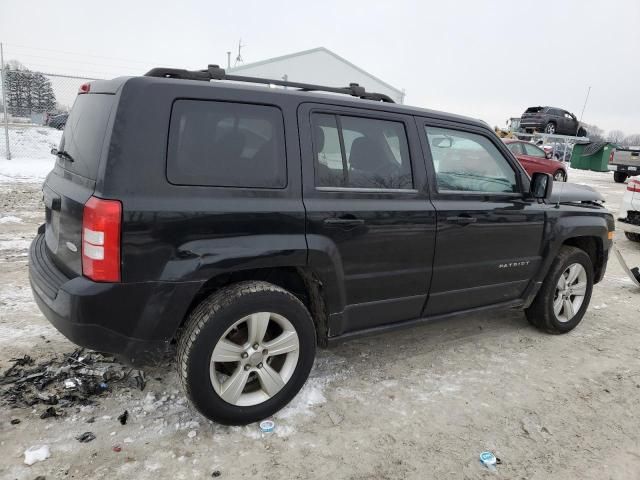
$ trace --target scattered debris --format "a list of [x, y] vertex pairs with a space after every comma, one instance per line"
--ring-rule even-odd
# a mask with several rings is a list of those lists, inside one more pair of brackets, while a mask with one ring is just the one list
[[43, 461], [50, 457], [51, 453], [49, 447], [46, 445], [40, 445], [36, 446], [32, 446], [25, 450], [24, 455], [24, 463], [30, 466], [38, 462]]
[[344, 417], [340, 414], [336, 412], [330, 411], [329, 410], [328, 415], [330, 419], [335, 426], [339, 425], [344, 419]]
[[126, 425], [129, 415], [128, 411], [126, 410], [117, 418], [121, 425]]
[[501, 461], [493, 453], [488, 451], [485, 451], [480, 453], [480, 461], [483, 465], [491, 470], [495, 469], [496, 465], [501, 464]]
[[11, 425], [16, 425], [21, 423], [21, 420], [16, 418], [10, 421]]
[[215, 470], [212, 474], [211, 476], [215, 478], [219, 477], [221, 476], [221, 472], [219, 470]]
[[[96, 398], [103, 395], [116, 385], [143, 390], [146, 385], [144, 372], [121, 365], [111, 356], [81, 349], [77, 349], [71, 353], [56, 356], [47, 360], [37, 362], [29, 355], [18, 358], [11, 359], [12, 364], [0, 378], [0, 405], [16, 408], [29, 408], [38, 405], [55, 405], [60, 409], [96, 404]], [[57, 417], [63, 415], [61, 410], [48, 408], [41, 414], [41, 418]]]
[[133, 439], [129, 437], [128, 437], [124, 439], [124, 443], [133, 443]]
[[81, 443], [88, 443], [92, 441], [96, 438], [95, 434], [92, 432], [84, 432], [84, 433], [76, 437], [76, 441], [77, 440]]
[[86, 422], [86, 423], [90, 423], [90, 424], [95, 422], [95, 417], [91, 417], [87, 419]]
[[275, 424], [273, 421], [269, 420], [265, 420], [260, 423], [260, 429], [261, 429], [263, 433], [269, 433], [273, 432], [275, 428]]
[[122, 450], [122, 448], [120, 446], [116, 445], [112, 447], [112, 451], [113, 451], [117, 453], [121, 452]]
[[46, 409], [40, 416], [41, 419], [45, 419], [53, 417], [59, 417], [64, 416], [64, 412], [55, 409], [55, 407], [51, 406]]
[[192, 431], [189, 431], [187, 435], [189, 439], [190, 437], [191, 439], [196, 437], [197, 433], [195, 430], [190, 430]]
[[46, 480], [46, 477], [42, 475], [40, 475], [38, 476], [33, 480]]

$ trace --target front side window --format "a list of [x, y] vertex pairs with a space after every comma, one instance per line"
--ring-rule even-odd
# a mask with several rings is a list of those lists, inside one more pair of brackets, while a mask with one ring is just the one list
[[547, 157], [544, 151], [534, 145], [526, 143], [523, 145], [526, 155], [536, 157], [543, 158]]
[[283, 118], [279, 108], [268, 106], [197, 100], [176, 100], [172, 110], [167, 157], [167, 174], [169, 181], [175, 184], [229, 187], [282, 188], [286, 186], [286, 161]]
[[492, 142], [486, 137], [473, 133], [434, 127], [425, 127], [426, 133], [436, 175], [438, 191], [492, 193], [511, 193], [518, 192], [516, 173], [506, 159]]
[[313, 131], [314, 151], [316, 170], [316, 185], [323, 187], [368, 188], [387, 189], [412, 189], [413, 183], [407, 137], [403, 123], [394, 121], [330, 114], [313, 114], [311, 121]]

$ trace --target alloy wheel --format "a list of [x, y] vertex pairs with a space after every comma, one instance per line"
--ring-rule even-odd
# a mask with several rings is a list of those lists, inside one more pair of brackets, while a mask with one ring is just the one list
[[574, 263], [566, 268], [566, 269], [560, 276], [556, 288], [553, 305], [553, 309], [556, 317], [560, 322], [565, 323], [571, 321], [580, 309], [584, 301], [587, 289], [587, 274], [583, 265], [579, 263]]
[[236, 406], [251, 406], [265, 402], [277, 394], [292, 377], [297, 365], [300, 346], [298, 335], [291, 322], [281, 315], [270, 312], [258, 312], [242, 318], [234, 323], [219, 339], [213, 350], [210, 361], [210, 380], [215, 391], [226, 402]]

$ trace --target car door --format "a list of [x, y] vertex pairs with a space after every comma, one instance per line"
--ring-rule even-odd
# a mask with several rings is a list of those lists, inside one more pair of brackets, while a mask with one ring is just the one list
[[420, 142], [413, 117], [379, 111], [319, 104], [302, 104], [299, 109], [304, 202], [307, 218], [307, 238], [309, 249], [309, 265], [320, 275], [329, 298], [341, 298], [339, 302], [329, 301], [329, 332], [332, 336], [420, 317], [428, 292], [435, 245], [436, 216], [434, 208], [429, 199], [425, 168], [421, 155]]
[[419, 122], [432, 193], [431, 198], [437, 212], [437, 232], [431, 289], [424, 313], [426, 317], [498, 304], [516, 304], [540, 265], [544, 214], [537, 202], [528, 200], [523, 193], [528, 180], [500, 140], [485, 129], [461, 124], [440, 122], [424, 119]]
[[524, 152], [523, 158], [525, 158], [530, 167], [528, 171], [530, 175], [533, 173], [538, 172], [554, 174], [555, 170], [546, 157], [546, 152], [535, 145], [523, 142], [522, 145]]

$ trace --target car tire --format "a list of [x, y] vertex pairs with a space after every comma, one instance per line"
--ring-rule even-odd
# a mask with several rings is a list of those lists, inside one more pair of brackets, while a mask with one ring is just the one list
[[[570, 246], [563, 246], [553, 263], [541, 288], [532, 304], [525, 311], [528, 321], [538, 329], [551, 334], [560, 334], [569, 332], [580, 323], [588, 307], [592, 292], [594, 277], [593, 267], [590, 257], [583, 250]], [[585, 295], [572, 295], [571, 291], [580, 291]], [[577, 272], [576, 279], [571, 278]], [[567, 302], [571, 303], [570, 308]]]
[[614, 172], [613, 177], [615, 182], [618, 183], [624, 183], [628, 177], [624, 172]]
[[553, 174], [554, 181], [565, 182], [567, 181], [567, 176], [565, 172], [563, 170], [559, 169]]
[[640, 235], [639, 233], [629, 232], [625, 232], [625, 236], [631, 241], [638, 242], [640, 242]]
[[585, 137], [587, 136], [587, 132], [584, 128], [580, 127], [577, 132], [577, 136], [580, 137]]
[[556, 126], [554, 122], [549, 122], [545, 125], [544, 132], [544, 133], [551, 134], [555, 134], [556, 132]]
[[[177, 353], [177, 369], [186, 395], [198, 411], [207, 418], [225, 425], [243, 425], [263, 419], [275, 413], [289, 403], [299, 391], [307, 379], [315, 358], [316, 338], [313, 321], [305, 305], [294, 295], [282, 288], [263, 281], [244, 281], [224, 288], [215, 292], [199, 304], [190, 314], [179, 338]], [[273, 355], [266, 348], [289, 350], [284, 353]], [[256, 350], [252, 344], [255, 338], [261, 339]], [[250, 323], [256, 319], [253, 337]], [[215, 362], [214, 353], [221, 362]], [[298, 349], [294, 350], [296, 337]]]

